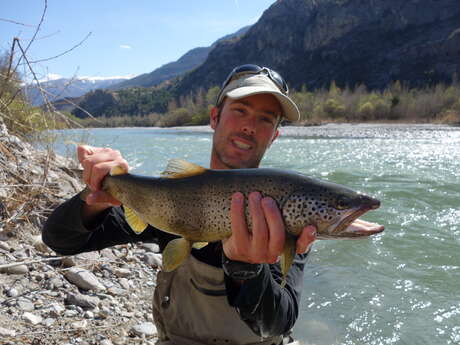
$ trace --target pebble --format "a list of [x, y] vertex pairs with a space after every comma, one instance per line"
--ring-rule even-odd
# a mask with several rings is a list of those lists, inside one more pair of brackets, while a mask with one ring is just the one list
[[119, 282], [119, 283], [125, 290], [129, 290], [131, 288], [130, 281], [128, 279], [124, 278], [120, 278], [118, 282]]
[[96, 291], [105, 290], [104, 284], [103, 286], [94, 274], [84, 269], [77, 267], [73, 267], [66, 271], [65, 276], [68, 281], [74, 284], [80, 288], [86, 290], [94, 290]]
[[94, 313], [88, 310], [88, 312], [87, 310], [84, 314], [84, 317], [88, 319], [93, 319], [94, 317]]
[[45, 318], [47, 319], [43, 320], [42, 324], [46, 326], [47, 327], [49, 327], [53, 325], [56, 321], [56, 319], [52, 318]]
[[142, 243], [142, 242], [138, 244], [139, 248], [145, 249], [147, 251], [155, 253], [159, 253], [160, 251], [159, 245], [154, 243]]
[[62, 261], [63, 265], [67, 267], [71, 267], [79, 265], [87, 265], [87, 264], [92, 262], [96, 263], [100, 256], [98, 252], [85, 252], [87, 253], [83, 253], [72, 256], [65, 257]]
[[157, 334], [157, 330], [154, 324], [150, 322], [143, 322], [132, 327], [131, 330], [132, 333], [140, 337], [145, 336], [152, 336]]
[[42, 320], [43, 320], [41, 316], [37, 315], [27, 312], [26, 311], [23, 315], [23, 319], [27, 322], [33, 325], [36, 325], [42, 322]]
[[14, 288], [11, 288], [6, 291], [6, 295], [9, 297], [17, 297], [19, 294], [18, 290]]
[[73, 305], [85, 308], [92, 309], [96, 307], [100, 302], [99, 298], [94, 296], [90, 296], [77, 293], [69, 293], [66, 297], [64, 302], [69, 305]]
[[34, 248], [38, 251], [43, 253], [47, 253], [50, 252], [50, 248], [45, 244], [43, 243], [41, 235], [34, 235], [30, 237], [31, 242]]
[[68, 317], [70, 318], [78, 315], [79, 313], [78, 311], [74, 310], [66, 310], [64, 313], [64, 317]]
[[85, 328], [88, 326], [88, 321], [86, 320], [82, 320], [80, 321], [72, 322], [71, 325], [72, 328], [80, 329]]
[[126, 278], [130, 276], [131, 274], [131, 270], [122, 268], [121, 268], [114, 270], [115, 275], [120, 278]]
[[100, 344], [101, 345], [114, 345], [109, 339], [105, 339], [101, 341]]
[[3, 241], [0, 240], [0, 249], [2, 249], [8, 252], [10, 251], [10, 246], [7, 242]]
[[162, 267], [162, 256], [161, 254], [153, 253], [144, 253], [146, 254], [142, 257], [142, 261], [146, 264], [155, 268], [160, 267]]
[[115, 287], [112, 287], [107, 290], [107, 291], [110, 295], [115, 296], [120, 296], [127, 295], [128, 292], [124, 289], [119, 288]]
[[2, 327], [0, 327], [0, 336], [3, 337], [7, 337], [7, 336], [11, 337], [15, 337], [16, 335], [16, 331], [11, 329], [7, 329]]
[[58, 303], [52, 303], [50, 306], [50, 311], [52, 314], [52, 316], [58, 316], [63, 312], [65, 311], [65, 307]]
[[29, 270], [28, 266], [24, 265], [16, 265], [16, 266], [5, 268], [0, 269], [0, 272], [11, 274], [25, 274], [29, 272]]
[[22, 299], [18, 299], [16, 304], [19, 308], [21, 310], [26, 312], [35, 310], [35, 306], [34, 305], [31, 301], [24, 299], [20, 298]]

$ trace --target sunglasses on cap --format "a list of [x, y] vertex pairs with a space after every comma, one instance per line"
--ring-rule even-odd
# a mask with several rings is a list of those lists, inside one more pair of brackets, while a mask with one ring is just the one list
[[241, 65], [234, 68], [227, 77], [222, 86], [217, 98], [219, 98], [221, 94], [224, 89], [231, 81], [236, 80], [245, 75], [251, 74], [253, 75], [262, 74], [266, 74], [270, 79], [278, 88], [284, 95], [287, 95], [289, 91], [288, 86], [284, 79], [283, 79], [279, 73], [267, 67], [261, 67], [257, 65], [253, 64], [244, 64], [246, 65]]

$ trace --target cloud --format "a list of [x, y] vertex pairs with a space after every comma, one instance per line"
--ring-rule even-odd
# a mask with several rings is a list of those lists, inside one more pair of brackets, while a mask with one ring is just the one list
[[129, 45], [123, 45], [125, 44], [121, 45], [120, 44], [119, 48], [129, 50], [130, 50], [133, 48]]

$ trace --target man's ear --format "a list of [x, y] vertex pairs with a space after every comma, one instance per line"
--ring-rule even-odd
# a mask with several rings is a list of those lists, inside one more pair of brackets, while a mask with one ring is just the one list
[[217, 125], [218, 121], [219, 111], [217, 107], [212, 107], [210, 113], [210, 125], [212, 129], [215, 129]]
[[277, 128], [276, 130], [271, 141], [270, 145], [272, 144], [279, 135], [279, 131]]

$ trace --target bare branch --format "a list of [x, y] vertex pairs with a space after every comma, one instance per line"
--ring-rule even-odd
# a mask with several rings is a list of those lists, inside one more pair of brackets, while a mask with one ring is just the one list
[[7, 264], [1, 265], [0, 266], [0, 271], [10, 268], [22, 265], [30, 265], [35, 263], [39, 263], [48, 261], [59, 260], [65, 258], [64, 256], [57, 256], [55, 257], [51, 257], [33, 260], [27, 261], [21, 261]]
[[14, 21], [9, 19], [1, 18], [0, 17], [0, 21], [8, 22], [11, 23], [24, 26], [29, 27], [35, 27], [35, 25], [32, 25], [19, 22]]
[[52, 60], [64, 55], [75, 49], [84, 43], [89, 37], [92, 33], [93, 32], [89, 32], [82, 40], [71, 48], [59, 54], [52, 57], [47, 58], [38, 60], [30, 61], [28, 62], [31, 64]]

